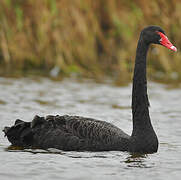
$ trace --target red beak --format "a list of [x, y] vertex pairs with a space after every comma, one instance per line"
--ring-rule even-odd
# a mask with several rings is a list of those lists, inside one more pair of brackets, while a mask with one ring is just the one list
[[157, 32], [160, 36], [161, 37], [160, 42], [160, 44], [164, 46], [169, 49], [171, 49], [171, 50], [176, 52], [177, 50], [178, 49], [174, 46], [173, 45], [168, 39], [167, 36], [160, 32]]

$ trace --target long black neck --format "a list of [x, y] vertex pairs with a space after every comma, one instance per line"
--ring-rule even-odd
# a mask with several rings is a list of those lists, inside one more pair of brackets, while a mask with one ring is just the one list
[[149, 115], [149, 111], [148, 106], [149, 108], [149, 103], [147, 93], [147, 87], [146, 68], [146, 62], [147, 52], [149, 47], [149, 43], [148, 45], [140, 35], [140, 39], [139, 39], [137, 48], [136, 53], [136, 57], [135, 64], [133, 81], [132, 98], [132, 104], [133, 124], [133, 135], [138, 132], [138, 131], [143, 129], [152, 127], [151, 124]]

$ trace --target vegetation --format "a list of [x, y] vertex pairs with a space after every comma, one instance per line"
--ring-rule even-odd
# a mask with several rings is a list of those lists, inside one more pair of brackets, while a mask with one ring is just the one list
[[[95, 1], [89, 0], [40, 0], [36, 1], [32, 0], [0, 0], [0, 75], [13, 75], [18, 74], [23, 75], [30, 72], [40, 72], [47, 75], [52, 74], [52, 76], [73, 75], [71, 74], [87, 77], [93, 77], [98, 79], [102, 79], [106, 76], [110, 76], [122, 82], [128, 82], [131, 78], [135, 55], [136, 46], [140, 31], [144, 27], [152, 24], [161, 26], [166, 32], [170, 40], [175, 44], [177, 48], [181, 46], [180, 30], [181, 28], [181, 0], [154, 0], [150, 1], [142, 0], [99, 0]], [[156, 80], [167, 80], [181, 81], [181, 52], [171, 53], [167, 49], [156, 46], [152, 46], [149, 56], [148, 65], [148, 74], [151, 79]]]

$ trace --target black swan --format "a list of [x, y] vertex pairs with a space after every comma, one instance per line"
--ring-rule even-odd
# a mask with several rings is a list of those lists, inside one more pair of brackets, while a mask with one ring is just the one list
[[126, 151], [140, 153], [153, 153], [158, 151], [158, 140], [151, 123], [149, 112], [149, 103], [147, 93], [146, 64], [146, 60], [147, 52], [151, 43], [162, 45], [174, 51], [178, 50], [173, 46], [166, 36], [163, 30], [157, 26], [148, 26], [142, 30], [137, 47], [133, 81], [132, 100], [133, 130], [131, 137], [117, 127], [107, 122], [78, 116], [70, 116], [66, 115], [62, 116], [52, 116], [50, 115], [45, 118], [43, 117], [35, 116], [32, 122], [27, 122], [17, 119], [12, 127], [5, 127], [3, 131], [13, 146], [17, 146], [25, 148], [40, 148], [44, 149], [51, 148], [55, 148], [63, 150], [82, 151], [111, 151], [109, 150]]

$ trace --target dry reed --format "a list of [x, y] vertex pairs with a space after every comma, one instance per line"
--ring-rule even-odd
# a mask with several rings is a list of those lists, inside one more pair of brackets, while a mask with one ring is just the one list
[[[161, 26], [166, 32], [170, 40], [179, 48], [181, 44], [180, 32], [181, 26], [181, 0], [151, 0], [153, 1], [139, 0], [132, 1], [126, 0], [99, 0], [95, 1], [89, 0], [40, 0], [36, 1], [32, 0], [0, 0], [0, 75], [19, 73], [23, 74], [30, 71], [39, 71], [48, 74], [53, 68], [58, 67], [60, 76], [74, 74], [86, 77], [92, 77], [100, 79], [106, 76], [110, 76], [123, 82], [127, 82], [131, 78], [131, 74], [133, 67], [136, 46], [140, 30], [144, 27], [152, 24]], [[148, 66], [148, 74], [151, 79], [161, 79], [166, 80], [173, 79], [176, 81], [181, 81], [181, 52], [171, 53], [167, 50], [157, 46], [153, 46], [149, 54]]]

